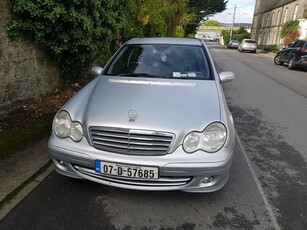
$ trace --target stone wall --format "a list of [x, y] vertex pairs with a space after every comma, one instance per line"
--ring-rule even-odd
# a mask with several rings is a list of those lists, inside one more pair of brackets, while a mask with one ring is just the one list
[[42, 50], [34, 44], [30, 42], [18, 42], [10, 40], [6, 32], [5, 28], [12, 18], [12, 0], [0, 0], [0, 118], [5, 114], [19, 106], [25, 101], [30, 100], [35, 100], [42, 96], [55, 90], [59, 83], [59, 75], [58, 71], [54, 65], [46, 56]]

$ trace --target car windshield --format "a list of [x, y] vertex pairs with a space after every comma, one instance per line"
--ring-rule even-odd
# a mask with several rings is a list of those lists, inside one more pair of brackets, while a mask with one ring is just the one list
[[168, 45], [154, 44], [138, 44], [134, 45], [127, 45], [120, 51], [106, 70], [106, 75], [141, 77], [162, 78], [198, 79], [202, 79], [207, 80], [211, 79], [210, 70], [208, 66], [208, 62], [203, 49], [201, 46]]

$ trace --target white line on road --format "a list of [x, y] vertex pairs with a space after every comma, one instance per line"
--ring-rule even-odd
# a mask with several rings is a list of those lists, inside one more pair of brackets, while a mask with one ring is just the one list
[[281, 229], [274, 214], [273, 210], [270, 204], [267, 199], [263, 189], [256, 175], [255, 171], [252, 166], [251, 162], [248, 157], [244, 147], [242, 144], [241, 140], [240, 140], [238, 135], [236, 133], [236, 138], [241, 149], [245, 159], [247, 163], [253, 178], [260, 193], [264, 203], [275, 229], [277, 230], [281, 230]]

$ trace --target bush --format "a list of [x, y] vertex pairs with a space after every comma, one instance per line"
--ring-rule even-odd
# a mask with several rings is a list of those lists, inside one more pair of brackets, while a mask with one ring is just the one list
[[266, 45], [262, 47], [262, 50], [266, 52], [277, 52], [278, 50], [278, 49], [277, 45]]
[[[233, 34], [231, 39], [233, 40], [237, 40], [241, 42], [243, 39], [250, 38], [250, 33], [249, 33], [242, 27], [240, 27], [239, 30], [235, 30], [234, 29]], [[222, 34], [225, 44], [228, 44], [230, 40], [230, 31], [228, 30], [224, 30], [223, 29]]]
[[125, 21], [123, 17], [126, 8], [126, 1], [120, 3], [112, 0], [73, 0], [69, 1], [57, 0], [44, 0], [40, 1], [34, 0], [15, 0], [14, 7], [14, 12], [16, 17], [7, 27], [8, 34], [14, 39], [19, 40], [26, 38], [30, 38], [42, 46], [45, 50], [48, 56], [52, 58], [59, 68], [61, 75], [61, 80], [65, 82], [71, 82], [80, 79], [88, 69], [91, 63], [98, 59], [107, 59], [113, 52], [112, 47], [117, 37], [118, 31]]

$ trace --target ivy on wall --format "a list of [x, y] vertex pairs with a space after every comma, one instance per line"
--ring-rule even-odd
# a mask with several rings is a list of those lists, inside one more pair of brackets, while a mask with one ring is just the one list
[[281, 26], [281, 29], [280, 34], [281, 38], [284, 38], [284, 44], [287, 45], [294, 40], [298, 39], [300, 35], [299, 28], [299, 21], [297, 20], [292, 20], [294, 21], [289, 21], [285, 23]]
[[14, 39], [19, 40], [30, 38], [42, 46], [60, 69], [62, 81], [69, 82], [79, 80], [89, 68], [93, 61], [103, 58], [107, 59], [113, 52], [112, 48], [118, 32], [124, 25], [125, 20], [124, 13], [128, 6], [124, 4], [128, 1], [102, 0], [72, 0], [68, 1], [58, 0], [15, 0], [14, 9], [15, 19], [8, 25], [7, 30], [8, 34]]
[[133, 37], [154, 36], [182, 36], [185, 34], [193, 33], [202, 19], [206, 16], [224, 10], [227, 2], [223, 0], [173, 0], [169, 1], [159, 0], [12, 0], [14, 13], [14, 18], [7, 28], [8, 33], [14, 40], [31, 39], [44, 48], [46, 53], [55, 63], [60, 71], [61, 80], [65, 82], [70, 82], [77, 81], [82, 78], [91, 65], [98, 60], [103, 64], [107, 61], [113, 52], [125, 41]]

